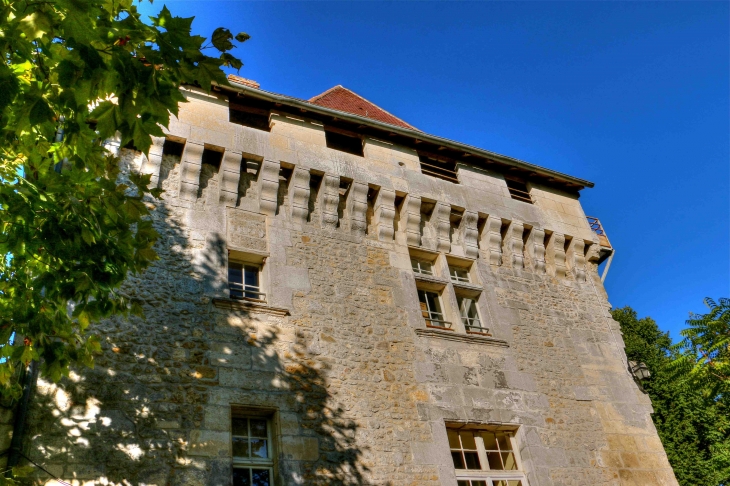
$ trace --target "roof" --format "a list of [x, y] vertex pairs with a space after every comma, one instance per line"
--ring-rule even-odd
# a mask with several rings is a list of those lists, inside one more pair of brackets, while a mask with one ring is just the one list
[[[228, 75], [228, 85], [223, 85], [213, 82], [214, 86], [232, 90], [240, 95], [272, 103], [276, 106], [284, 105], [305, 112], [307, 111], [328, 117], [336, 118], [370, 127], [378, 130], [382, 130], [394, 135], [399, 135], [413, 139], [419, 142], [426, 142], [456, 151], [462, 151], [465, 156], [473, 155], [479, 157], [485, 158], [503, 165], [542, 176], [549, 181], [558, 181], [581, 188], [586, 187], [595, 187], [593, 182], [556, 171], [514, 158], [469, 145], [426, 133], [415, 128], [400, 120], [402, 124], [397, 125], [364, 115], [343, 110], [342, 107], [334, 108], [316, 103], [317, 99], [325, 96], [327, 92], [313, 98], [309, 101], [256, 88], [247, 83], [241, 82]], [[385, 114], [393, 116], [383, 110]]]
[[379, 107], [373, 103], [341, 85], [338, 85], [308, 100], [311, 103], [321, 106], [369, 118], [393, 125], [416, 130], [416, 128], [397, 117]]

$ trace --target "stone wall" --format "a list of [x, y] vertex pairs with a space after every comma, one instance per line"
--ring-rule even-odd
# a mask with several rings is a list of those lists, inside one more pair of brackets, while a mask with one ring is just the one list
[[[275, 115], [271, 133], [228, 123], [224, 100], [192, 91], [179, 119], [170, 125], [170, 136], [187, 144], [181, 157], [163, 154], [161, 139], [147, 157], [123, 151], [123, 167], [149, 173], [166, 192], [162, 201], [148, 201], [161, 239], [157, 248], [161, 258], [145, 274], [131, 278], [122, 290], [145, 307], [145, 318], [114, 319], [95, 325], [104, 347], [94, 369], [77, 370], [59, 384], [40, 383], [30, 419], [32, 437], [25, 454], [72, 484], [228, 485], [231, 472], [231, 406], [257, 407], [273, 413], [277, 484], [456, 485], [444, 421], [514, 425], [529, 486], [589, 485], [676, 485], [650, 417], [651, 405], [628, 373], [621, 338], [596, 271], [596, 242], [575, 196], [554, 192], [547, 207], [511, 200], [502, 175], [460, 168], [460, 185], [421, 175], [415, 152], [366, 139], [364, 158], [327, 149], [320, 125]], [[421, 314], [409, 257], [414, 250], [434, 255], [445, 308], [455, 331], [427, 329]], [[468, 335], [459, 322], [453, 284], [448, 280], [446, 258], [458, 258], [472, 264], [480, 314], [491, 335]], [[228, 300], [226, 277], [227, 252], [246, 254], [261, 261], [265, 304]], [[200, 162], [205, 146], [225, 150], [220, 168]], [[34, 482], [54, 484], [38, 470]]]

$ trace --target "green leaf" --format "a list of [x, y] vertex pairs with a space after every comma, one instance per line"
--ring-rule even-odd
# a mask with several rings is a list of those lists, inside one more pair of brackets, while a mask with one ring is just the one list
[[89, 115], [89, 119], [96, 121], [96, 128], [102, 138], [107, 138], [113, 136], [119, 128], [122, 119], [120, 109], [118, 105], [109, 101], [104, 101], [97, 106]]
[[4, 64], [0, 64], [0, 112], [7, 106], [11, 104], [19, 92], [19, 82], [11, 70]]
[[222, 53], [220, 57], [223, 61], [223, 65], [228, 67], [232, 67], [236, 69], [240, 69], [243, 65], [241, 60], [228, 53]]
[[244, 32], [239, 32], [235, 37], [235, 39], [239, 42], [244, 42], [250, 39], [250, 35]]
[[212, 44], [220, 51], [227, 51], [232, 49], [235, 47], [230, 41], [233, 37], [232, 33], [227, 29], [221, 27], [216, 29], [213, 33], [211, 40]]
[[29, 120], [32, 125], [37, 125], [41, 124], [45, 122], [52, 122], [55, 114], [54, 113], [44, 98], [39, 98], [32, 104], [29, 115]]

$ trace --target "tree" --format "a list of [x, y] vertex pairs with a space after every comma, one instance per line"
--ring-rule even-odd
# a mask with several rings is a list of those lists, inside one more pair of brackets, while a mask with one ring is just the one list
[[661, 332], [654, 320], [648, 317], [640, 319], [631, 307], [611, 310], [613, 318], [620, 323], [626, 347], [626, 353], [629, 360], [646, 363], [652, 376], [641, 384], [651, 399], [654, 410], [652, 417], [678, 481], [682, 485], [726, 485], [730, 480], [730, 463], [727, 453], [730, 449], [730, 421], [725, 408], [715, 401], [707, 398], [702, 391], [677, 375], [673, 368], [672, 362], [678, 355], [668, 333]]
[[[33, 362], [41, 363], [41, 374], [56, 381], [75, 364], [91, 365], [100, 343], [87, 329], [92, 322], [116, 314], [141, 311], [140, 306], [115, 292], [129, 273], [143, 272], [156, 257], [154, 246], [158, 236], [152, 226], [144, 198], [160, 197], [160, 190], [148, 188], [149, 176], [130, 175], [131, 185], [120, 184], [118, 159], [106, 150], [102, 141], [119, 135], [121, 144], [147, 153], [153, 136], [159, 136], [184, 99], [178, 87], [193, 83], [209, 90], [212, 82], [227, 83], [221, 66], [240, 68], [242, 62], [228, 52], [234, 48], [233, 36], [226, 28], [215, 29], [208, 46], [205, 38], [191, 34], [192, 18], [174, 17], [166, 7], [145, 23], [131, 0], [0, 0], [0, 48], [3, 58], [0, 68], [0, 299], [0, 343], [9, 343], [0, 348], [0, 393], [16, 397], [21, 393], [16, 370]], [[241, 43], [249, 38], [242, 32], [235, 37]]]

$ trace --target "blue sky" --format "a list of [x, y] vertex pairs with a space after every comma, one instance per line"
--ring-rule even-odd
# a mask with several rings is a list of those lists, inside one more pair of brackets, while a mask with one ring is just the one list
[[[703, 297], [730, 297], [730, 99], [729, 2], [720, 2], [301, 2], [167, 1], [173, 15], [195, 16], [194, 32], [207, 36], [218, 26], [249, 33], [253, 38], [234, 52], [245, 61], [240, 75], [260, 82], [263, 89], [306, 99], [340, 83], [426, 132], [450, 138], [593, 181], [597, 187], [583, 191], [581, 199], [586, 213], [600, 218], [617, 253], [606, 281], [610, 302], [616, 307], [631, 305], [643, 316], [651, 316], [676, 339], [689, 311], [704, 312]], [[155, 14], [164, 3], [159, 1], [142, 9]]]

